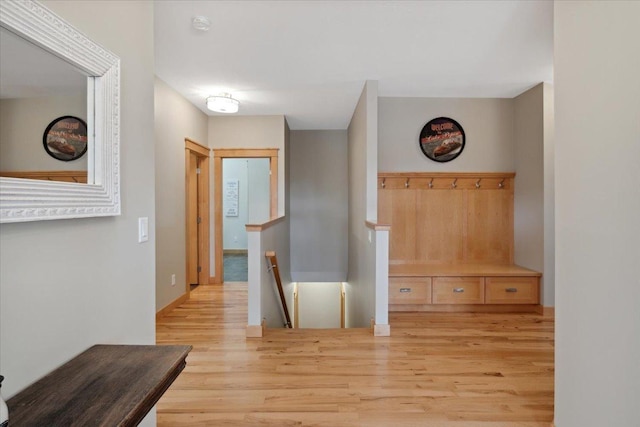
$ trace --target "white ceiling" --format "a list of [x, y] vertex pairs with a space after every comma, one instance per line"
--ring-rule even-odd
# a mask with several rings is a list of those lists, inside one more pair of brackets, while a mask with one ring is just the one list
[[[538, 83], [552, 80], [553, 50], [553, 1], [189, 1], [163, 1], [155, 1], [155, 46], [156, 74], [204, 112], [213, 115], [205, 106], [206, 96], [228, 91], [241, 102], [240, 115], [286, 115], [291, 129], [346, 129], [365, 81], [369, 79], [379, 81], [379, 97], [514, 97]], [[191, 28], [192, 17], [206, 15], [213, 23], [206, 34]]]

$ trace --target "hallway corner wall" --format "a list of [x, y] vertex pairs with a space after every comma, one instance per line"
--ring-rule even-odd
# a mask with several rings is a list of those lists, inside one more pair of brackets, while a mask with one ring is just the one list
[[366, 227], [365, 221], [377, 221], [377, 175], [378, 87], [376, 81], [367, 81], [364, 87], [348, 128], [349, 214], [348, 268], [347, 291], [350, 296], [347, 300], [346, 327], [368, 327], [370, 321], [375, 315], [376, 277], [376, 252], [375, 241], [371, 234], [375, 233]]
[[[155, 344], [155, 252], [154, 113], [154, 62], [153, 3], [141, 1], [113, 2], [43, 1], [42, 3], [97, 43], [119, 56], [122, 65], [119, 84], [120, 130], [120, 168], [122, 212], [119, 216], [3, 224], [0, 229], [0, 370], [5, 377], [2, 387], [3, 397], [8, 398], [93, 345], [99, 344]], [[137, 243], [138, 217], [147, 217], [149, 221], [149, 241], [144, 243]], [[155, 425], [155, 411], [151, 410], [141, 425]]]
[[[203, 145], [208, 144], [207, 116], [159, 78], [156, 76], [154, 88], [155, 102], [155, 114], [154, 127], [156, 154], [155, 159], [155, 186], [159, 190], [156, 195], [156, 313], [186, 293], [186, 270], [185, 259], [186, 255], [185, 176], [185, 136]], [[171, 286], [171, 274], [176, 274], [176, 286]]]

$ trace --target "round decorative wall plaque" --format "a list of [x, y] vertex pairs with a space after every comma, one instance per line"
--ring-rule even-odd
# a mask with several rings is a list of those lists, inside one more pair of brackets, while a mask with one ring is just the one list
[[434, 161], [439, 162], [447, 162], [455, 159], [461, 154], [465, 146], [465, 134], [463, 129], [458, 122], [450, 118], [444, 117], [439, 117], [429, 121], [423, 128], [419, 137], [419, 144], [421, 149], [425, 156]]
[[46, 151], [50, 156], [62, 161], [70, 161], [75, 160], [83, 156], [87, 150], [87, 125], [82, 119], [71, 116], [64, 116], [56, 119], [49, 124], [46, 129], [43, 136], [43, 144]]

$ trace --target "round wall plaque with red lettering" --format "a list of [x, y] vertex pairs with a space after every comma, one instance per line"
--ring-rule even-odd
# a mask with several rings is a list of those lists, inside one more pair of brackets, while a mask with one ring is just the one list
[[422, 151], [429, 159], [438, 162], [447, 162], [455, 159], [461, 154], [465, 146], [465, 134], [463, 129], [458, 122], [450, 118], [444, 117], [439, 117], [429, 121], [423, 128], [419, 137], [419, 144]]
[[87, 125], [82, 119], [71, 116], [64, 116], [56, 119], [49, 124], [46, 129], [43, 136], [43, 144], [45, 149], [48, 154], [57, 159], [63, 161], [70, 161], [75, 160], [83, 156], [87, 150]]

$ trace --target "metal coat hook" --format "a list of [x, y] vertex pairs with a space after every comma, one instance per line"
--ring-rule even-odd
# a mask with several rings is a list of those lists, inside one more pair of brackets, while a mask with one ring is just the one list
[[433, 188], [433, 179], [432, 177], [428, 185], [429, 188]]
[[503, 178], [498, 184], [498, 188], [502, 188], [504, 187], [504, 183], [505, 179]]
[[384, 188], [386, 187], [386, 178], [383, 178], [382, 180], [381, 187]]
[[457, 186], [457, 178], [455, 179], [454, 180], [451, 185], [452, 188], [456, 188]]
[[411, 179], [407, 178], [405, 182], [405, 188], [409, 188], [409, 180]]
[[478, 190], [481, 186], [480, 183], [481, 181], [481, 177], [480, 180], [479, 178], [475, 184], [475, 186]]

